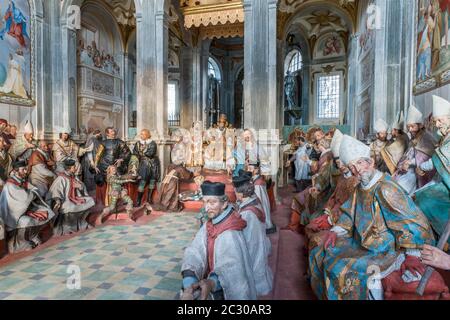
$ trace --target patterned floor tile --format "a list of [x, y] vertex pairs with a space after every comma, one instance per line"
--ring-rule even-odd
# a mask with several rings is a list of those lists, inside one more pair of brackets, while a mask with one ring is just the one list
[[109, 290], [109, 291], [102, 293], [104, 294], [99, 295], [97, 299], [100, 300], [127, 300], [130, 298], [131, 294], [131, 293], [120, 292], [118, 291], [113, 291]]
[[[108, 300], [128, 299], [145, 300], [174, 299], [180, 290], [181, 282], [180, 268], [184, 249], [195, 236], [198, 226], [193, 214], [165, 215], [145, 225], [104, 226], [41, 251], [0, 269], [0, 300], [43, 300], [47, 299], [68, 300], [91, 300], [95, 299]], [[80, 270], [81, 290], [68, 290], [67, 285], [69, 277], [73, 275], [74, 265]]]

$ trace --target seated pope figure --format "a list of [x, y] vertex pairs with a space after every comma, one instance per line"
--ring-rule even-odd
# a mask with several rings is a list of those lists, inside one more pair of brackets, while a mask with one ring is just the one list
[[26, 162], [20, 160], [13, 163], [13, 170], [10, 177], [7, 181], [0, 196], [0, 219], [3, 220], [7, 234], [8, 247], [9, 253], [14, 253], [18, 251], [30, 250], [41, 244], [40, 233], [54, 218], [55, 214], [39, 195], [38, 189], [27, 181], [28, 171]]
[[425, 244], [435, 244], [430, 224], [422, 212], [404, 190], [388, 176], [375, 169], [374, 162], [370, 157], [370, 147], [346, 135], [341, 142], [340, 157], [344, 164], [350, 166], [352, 172], [361, 182], [351, 197], [341, 208], [343, 212], [335, 226], [325, 236], [323, 254], [310, 261], [311, 274], [316, 294], [319, 298], [332, 300], [343, 299], [359, 300], [376, 299], [383, 299], [381, 280], [395, 271], [401, 271], [404, 282], [418, 281], [426, 268], [420, 261], [420, 251]]
[[208, 216], [207, 222], [203, 224], [192, 242], [185, 251], [182, 264], [183, 288], [181, 299], [186, 300], [200, 299], [205, 301], [212, 294], [215, 300], [219, 299], [232, 300], [256, 300], [257, 296], [252, 267], [252, 260], [248, 251], [246, 240], [243, 232], [247, 224], [229, 203], [225, 193], [225, 185], [221, 183], [214, 183], [206, 181], [201, 186], [202, 190], [204, 206]]
[[66, 159], [63, 163], [64, 167], [64, 171], [60, 173], [51, 186], [47, 195], [47, 199], [52, 202], [54, 212], [58, 214], [55, 225], [55, 232], [59, 235], [63, 235], [85, 230], [89, 227], [86, 219], [90, 213], [90, 209], [95, 206], [95, 202], [93, 198], [89, 196], [86, 187], [82, 181], [76, 176], [78, 168], [76, 160]]

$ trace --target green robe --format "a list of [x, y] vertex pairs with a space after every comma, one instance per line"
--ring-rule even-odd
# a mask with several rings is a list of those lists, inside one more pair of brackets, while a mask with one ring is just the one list
[[338, 237], [335, 247], [323, 251], [321, 247], [317, 247], [311, 251], [309, 259], [310, 265], [312, 287], [318, 298], [333, 300], [367, 300], [369, 296], [368, 282], [371, 271], [375, 267], [386, 276], [392, 272], [391, 268], [402, 262], [403, 254], [409, 249], [421, 249], [424, 244], [434, 244], [434, 238], [429, 224], [425, 216], [401, 187], [393, 181], [389, 176], [381, 175], [377, 182], [368, 191], [359, 187], [346, 203], [340, 208], [343, 212], [337, 224], [346, 234]]
[[[416, 192], [416, 202], [429, 220], [434, 231], [440, 236], [441, 236], [450, 218], [450, 135], [447, 135], [443, 140], [440, 147], [436, 149], [435, 153], [432, 157], [433, 164], [440, 178], [440, 182], [424, 188]], [[450, 244], [450, 238], [448, 243]]]

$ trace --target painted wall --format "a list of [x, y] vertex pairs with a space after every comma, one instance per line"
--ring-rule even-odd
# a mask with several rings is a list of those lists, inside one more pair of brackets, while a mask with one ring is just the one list
[[4, 104], [0, 104], [0, 118], [8, 120], [12, 124], [17, 126], [19, 131], [23, 130], [24, 127], [27, 120], [30, 121], [30, 119], [34, 125], [36, 123], [35, 119], [36, 113], [36, 107], [26, 107], [14, 105]]
[[428, 117], [432, 112], [432, 96], [435, 95], [439, 96], [450, 101], [450, 84], [417, 96], [415, 96], [413, 100], [417, 108], [423, 113], [425, 117]]

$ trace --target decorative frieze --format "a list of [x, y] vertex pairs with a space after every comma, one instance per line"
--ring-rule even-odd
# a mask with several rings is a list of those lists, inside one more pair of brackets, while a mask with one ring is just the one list
[[226, 1], [228, 2], [215, 4], [213, 3], [205, 2], [205, 4], [200, 3], [199, 5], [189, 3], [185, 3], [183, 10], [185, 18], [185, 27], [188, 28], [213, 25], [214, 26], [219, 24], [224, 25], [228, 23], [244, 23], [244, 10], [242, 1]]

